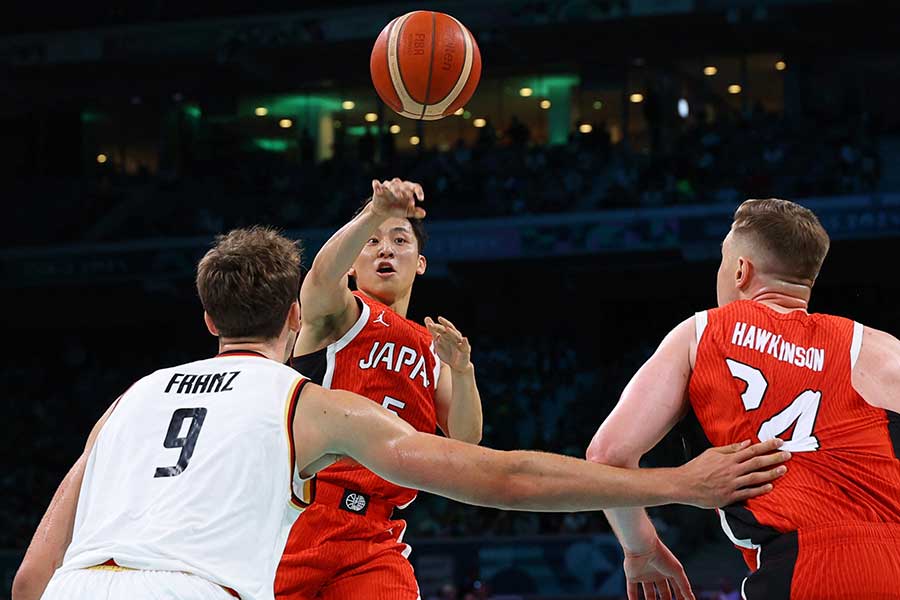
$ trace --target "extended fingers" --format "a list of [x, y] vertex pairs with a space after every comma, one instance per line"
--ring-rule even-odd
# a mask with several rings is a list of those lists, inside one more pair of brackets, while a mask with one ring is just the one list
[[780, 438], [774, 438], [763, 442], [751, 445], [738, 452], [737, 458], [742, 461], [744, 461], [756, 456], [773, 453], [785, 443]]
[[735, 483], [741, 488], [756, 486], [772, 481], [784, 475], [787, 471], [787, 467], [783, 466], [778, 467], [770, 470], [753, 472], [738, 478]]
[[639, 596], [638, 585], [640, 585], [636, 582], [627, 582], [627, 596], [628, 600], [640, 600]]
[[769, 468], [785, 462], [791, 458], [791, 453], [786, 451], [781, 451], [762, 456], [758, 456], [745, 461], [740, 464], [741, 469], [745, 472], [751, 472]]

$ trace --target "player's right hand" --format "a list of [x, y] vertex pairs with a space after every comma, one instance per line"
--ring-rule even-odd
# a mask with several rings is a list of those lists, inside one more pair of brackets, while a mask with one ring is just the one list
[[781, 464], [791, 458], [790, 452], [777, 450], [783, 443], [778, 437], [765, 442], [749, 445], [749, 441], [722, 447], [711, 448], [693, 460], [679, 468], [682, 472], [684, 479], [682, 484], [686, 486], [686, 503], [703, 508], [721, 507], [767, 493], [773, 489], [772, 481], [782, 476], [787, 471], [787, 467]]
[[390, 180], [381, 181], [373, 180], [372, 185], [373, 192], [371, 205], [372, 209], [376, 214], [385, 218], [396, 217], [421, 219], [425, 217], [426, 211], [415, 203], [424, 201], [424, 191], [420, 184], [408, 181], [401, 181], [398, 177]]

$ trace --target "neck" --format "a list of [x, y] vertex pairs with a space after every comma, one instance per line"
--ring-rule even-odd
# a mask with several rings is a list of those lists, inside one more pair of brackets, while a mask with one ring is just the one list
[[280, 362], [284, 362], [284, 344], [280, 343], [280, 339], [262, 341], [235, 339], [229, 339], [219, 338], [219, 353], [231, 351], [236, 351], [255, 352], [263, 355], [267, 358]]
[[749, 300], [761, 303], [778, 312], [790, 312], [796, 310], [808, 311], [808, 304], [811, 293], [811, 287], [806, 285], [787, 282], [778, 282], [777, 284], [764, 286], [756, 290], [749, 296]]
[[406, 319], [411, 296], [411, 289], [397, 298], [392, 302], [387, 301], [365, 290], [359, 290], [366, 296], [376, 301], [386, 305], [397, 314]]

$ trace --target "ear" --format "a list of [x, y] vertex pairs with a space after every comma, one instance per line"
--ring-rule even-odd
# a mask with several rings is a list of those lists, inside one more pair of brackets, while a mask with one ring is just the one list
[[219, 333], [217, 328], [210, 315], [204, 310], [204, 320], [208, 330], [213, 336], [219, 337]]
[[420, 254], [418, 257], [418, 262], [416, 270], [416, 275], [423, 275], [427, 268], [427, 260], [425, 256]]
[[752, 262], [748, 259], [744, 257], [738, 257], [738, 266], [735, 275], [735, 287], [740, 290], [745, 290], [749, 285], [755, 273], [755, 268]]
[[301, 326], [300, 305], [296, 301], [291, 304], [287, 317], [287, 325], [289, 330], [293, 332], [299, 332]]

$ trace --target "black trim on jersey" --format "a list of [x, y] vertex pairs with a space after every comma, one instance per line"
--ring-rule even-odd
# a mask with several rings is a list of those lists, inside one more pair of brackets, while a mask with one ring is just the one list
[[327, 347], [314, 352], [300, 356], [292, 357], [289, 362], [291, 367], [318, 385], [322, 385], [327, 368]]
[[227, 350], [220, 353], [215, 356], [218, 357], [222, 357], [234, 355], [253, 355], [258, 356], [264, 358], [268, 358], [263, 354], [259, 352], [252, 350], [247, 350], [235, 349], [233, 350]]
[[296, 468], [296, 449], [293, 430], [293, 425], [301, 391], [310, 380], [304, 378], [298, 385], [290, 401], [290, 406], [288, 414], [288, 431], [290, 447], [291, 480], [290, 482], [291, 500], [298, 506], [303, 507], [307, 507], [315, 501], [316, 483], [317, 479], [314, 476], [310, 481], [310, 488], [309, 503], [295, 496], [293, 483], [294, 471]]
[[743, 588], [746, 600], [790, 600], [791, 594], [791, 585], [798, 557], [799, 547], [797, 531], [793, 531], [781, 535], [770, 543], [764, 546], [762, 550], [760, 568], [748, 577]]
[[707, 436], [700, 423], [692, 406], [689, 406], [688, 410], [684, 417], [676, 424], [672, 431], [672, 434], [680, 437], [682, 447], [684, 454], [684, 461], [687, 462], [700, 455], [704, 451], [714, 446]]
[[885, 410], [888, 421], [888, 434], [893, 446], [894, 454], [895, 458], [900, 459], [900, 414], [889, 410]]
[[782, 533], [772, 527], [763, 525], [758, 521], [751, 511], [742, 504], [733, 504], [719, 509], [724, 512], [726, 520], [732, 532], [737, 539], [749, 539], [752, 544], [763, 546], [777, 539]]

